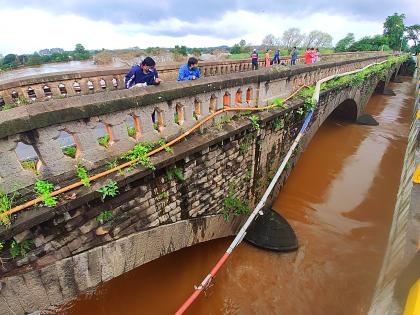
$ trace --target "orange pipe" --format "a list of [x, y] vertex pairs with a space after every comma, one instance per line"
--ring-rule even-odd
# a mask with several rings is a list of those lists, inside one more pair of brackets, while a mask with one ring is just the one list
[[[265, 110], [276, 107], [276, 105], [269, 105], [262, 107], [227, 107], [213, 113], [176, 138], [160, 147], [149, 152], [144, 156], [149, 157], [171, 146], [184, 138], [208, 121], [220, 114], [227, 111], [260, 111]], [[136, 160], [129, 161], [110, 169], [105, 171], [89, 177], [89, 182], [91, 182], [108, 175], [118, 171], [138, 162], [140, 159], [134, 159]], [[13, 208], [0, 214], [0, 218], [13, 214], [35, 205], [40, 202], [42, 202], [42, 197], [38, 197], [34, 199]], [[56, 196], [82, 186], [84, 184], [80, 181], [59, 189], [50, 193], [51, 196]], [[296, 91], [287, 97], [284, 101], [285, 102], [293, 97], [303, 88], [307, 87], [309, 86], [304, 85], [299, 87]]]

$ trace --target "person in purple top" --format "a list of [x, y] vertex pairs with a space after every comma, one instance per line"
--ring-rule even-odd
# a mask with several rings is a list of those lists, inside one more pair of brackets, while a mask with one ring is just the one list
[[155, 69], [156, 62], [150, 57], [146, 57], [141, 63], [142, 64], [137, 64], [132, 67], [125, 77], [125, 87], [130, 88], [136, 85], [140, 85], [144, 86], [151, 85], [158, 85], [162, 80], [157, 76], [157, 72]]

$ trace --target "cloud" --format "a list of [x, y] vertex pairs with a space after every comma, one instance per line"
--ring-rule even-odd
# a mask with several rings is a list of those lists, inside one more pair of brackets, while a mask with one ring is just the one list
[[397, 3], [385, 0], [378, 11], [376, 1], [338, 1], [332, 6], [330, 1], [318, 0], [307, 3], [300, 0], [284, 2], [264, 0], [257, 3], [248, 1], [221, 1], [217, 0], [196, 2], [188, 1], [150, 1], [143, 3], [131, 0], [113, 1], [104, 0], [99, 3], [87, 0], [59, 1], [44, 0], [22, 1], [16, 2], [0, 0], [0, 29], [9, 31], [3, 31], [0, 53], [31, 53], [43, 48], [60, 47], [70, 50], [79, 42], [89, 49], [105, 48], [110, 49], [138, 46], [143, 48], [152, 46], [171, 47], [175, 45], [185, 45], [192, 47], [231, 45], [243, 39], [254, 44], [260, 44], [264, 36], [270, 32], [279, 37], [289, 27], [297, 27], [306, 33], [316, 29], [330, 33], [334, 38], [334, 43], [349, 32], [355, 33], [356, 38], [381, 33], [383, 20], [396, 9], [407, 9], [411, 17], [420, 14], [413, 2], [404, 0]]
[[333, 2], [329, 0], [315, 0], [311, 1], [303, 0], [286, 1], [268, 0], [253, 1], [249, 0], [207, 0], [203, 1], [183, 0], [161, 0], [157, 1], [131, 0], [104, 0], [100, 1], [84, 0], [59, 1], [53, 0], [32, 0], [10, 1], [1, 0], [1, 7], [14, 9], [29, 8], [41, 9], [56, 14], [73, 14], [95, 20], [108, 21], [116, 24], [131, 23], [149, 24], [172, 17], [184, 21], [195, 23], [202, 19], [217, 20], [226, 12], [243, 10], [255, 13], [274, 13], [303, 18], [316, 13], [352, 16], [375, 21], [383, 21], [386, 16], [395, 12], [406, 13], [408, 25], [420, 21], [420, 11], [416, 4], [417, 0], [367, 0], [342, 0]]

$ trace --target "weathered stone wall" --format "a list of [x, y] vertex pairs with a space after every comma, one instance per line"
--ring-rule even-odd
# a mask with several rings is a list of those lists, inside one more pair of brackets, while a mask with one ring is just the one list
[[[21, 241], [30, 239], [35, 241], [35, 246], [26, 257], [4, 261], [0, 293], [0, 314], [22, 314], [40, 309], [49, 304], [63, 303], [84, 291], [158, 257], [187, 246], [236, 233], [243, 218], [234, 216], [227, 224], [222, 217], [223, 203], [229, 192], [233, 191], [237, 197], [253, 205], [267, 186], [270, 179], [300, 129], [304, 116], [297, 112], [303, 101], [298, 99], [289, 103], [289, 109], [276, 108], [259, 114], [260, 130], [255, 130], [247, 117], [240, 116], [232, 118], [230, 114], [218, 118], [216, 126], [209, 125], [199, 133], [174, 146], [174, 154], [160, 153], [151, 159], [157, 171], [138, 168], [123, 174], [114, 174], [109, 177], [118, 183], [120, 194], [116, 197], [102, 202], [96, 190], [105, 184], [107, 180], [99, 180], [90, 187], [77, 189], [64, 195], [55, 209], [42, 207], [29, 209], [18, 216], [10, 228], [0, 227], [0, 239]], [[319, 104], [301, 146], [295, 153], [277, 186], [277, 191], [281, 188], [300, 154], [318, 128], [334, 109], [346, 100], [360, 113], [378, 82], [379, 78], [371, 77], [360, 87], [333, 88], [322, 92]], [[261, 87], [255, 84], [259, 96], [270, 93], [272, 97], [285, 92], [277, 90], [285, 87], [274, 80], [264, 80]], [[95, 217], [104, 210], [112, 211], [113, 217], [108, 223], [100, 224]], [[185, 179], [168, 179], [168, 173], [175, 167], [180, 168]], [[304, 80], [316, 80], [321, 75], [322, 69], [316, 68]], [[3, 250], [0, 256], [7, 256], [7, 251]], [[292, 80], [280, 76], [279, 80]], [[355, 66], [344, 64], [347, 69]]]
[[396, 291], [396, 284], [403, 270], [410, 262], [419, 250], [420, 234], [420, 184], [413, 181], [413, 176], [416, 168], [420, 167], [420, 99], [419, 82], [416, 92], [417, 96], [413, 108], [413, 119], [409, 135], [407, 147], [405, 155], [400, 184], [391, 227], [387, 250], [380, 275], [375, 290], [369, 315], [398, 315], [403, 313], [402, 309], [404, 301], [398, 301], [395, 295]]

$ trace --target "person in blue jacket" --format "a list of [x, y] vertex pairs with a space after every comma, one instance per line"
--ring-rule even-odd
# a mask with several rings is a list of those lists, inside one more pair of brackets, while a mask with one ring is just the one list
[[198, 66], [198, 62], [197, 58], [191, 56], [188, 60], [187, 64], [182, 64], [179, 70], [178, 81], [193, 80], [200, 78], [200, 70]]
[[156, 63], [151, 57], [147, 57], [139, 64], [134, 65], [125, 77], [125, 87], [130, 88], [136, 85], [146, 86], [147, 85], [158, 85], [162, 80], [158, 76], [157, 72], [155, 68]]
[[280, 51], [277, 49], [273, 58], [272, 63], [273, 64], [280, 64]]

